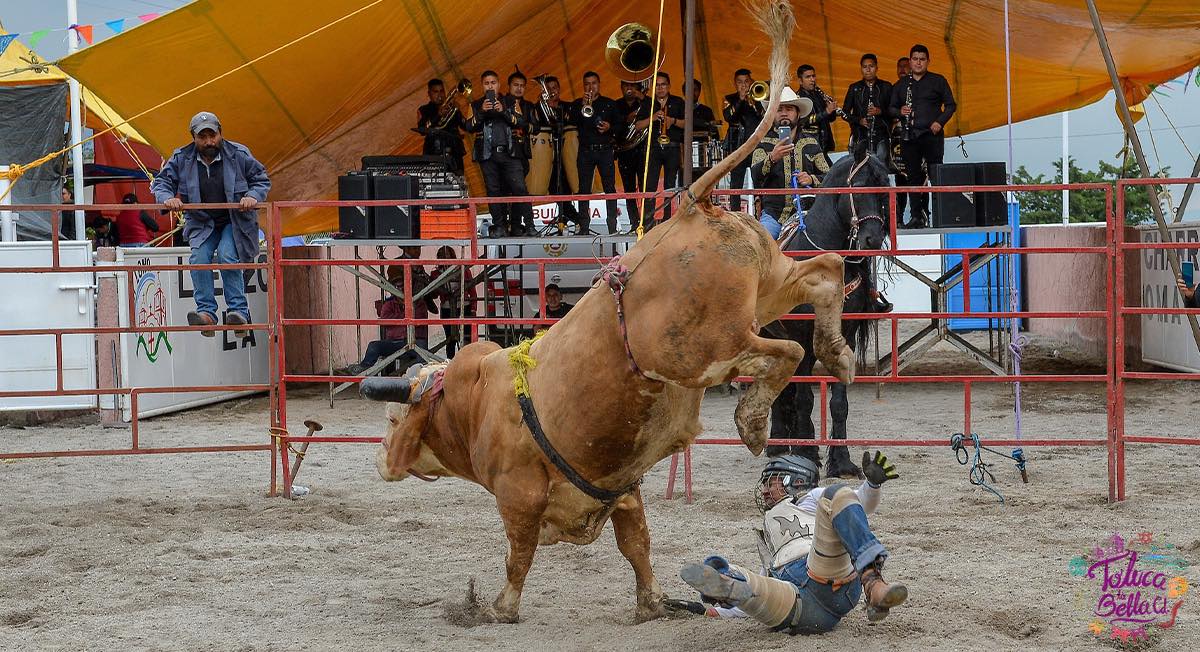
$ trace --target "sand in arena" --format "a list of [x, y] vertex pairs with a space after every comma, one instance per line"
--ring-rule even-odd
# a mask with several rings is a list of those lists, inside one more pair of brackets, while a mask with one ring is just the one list
[[[1089, 604], [1097, 592], [1068, 573], [1068, 561], [1116, 531], [1128, 536], [1144, 531], [1181, 547], [1192, 564], [1200, 562], [1200, 503], [1195, 498], [1196, 464], [1188, 447], [1130, 446], [1128, 501], [1107, 505], [1104, 449], [1029, 448], [1031, 484], [1022, 486], [1012, 466], [999, 458], [993, 470], [1008, 506], [972, 485], [948, 447], [888, 450], [902, 477], [885, 485], [883, 504], [871, 523], [892, 554], [885, 576], [910, 586], [911, 602], [874, 627], [856, 609], [833, 633], [799, 640], [771, 633], [753, 622], [682, 618], [633, 625], [633, 574], [614, 544], [611, 528], [592, 546], [557, 545], [539, 550], [526, 585], [519, 624], [464, 627], [447, 621], [447, 606], [461, 601], [472, 576], [486, 602], [501, 588], [506, 542], [493, 499], [479, 487], [462, 481], [384, 483], [376, 476], [371, 446], [313, 445], [299, 480], [313, 492], [294, 503], [264, 497], [269, 462], [265, 453], [36, 460], [0, 465], [0, 560], [0, 649], [175, 650], [633, 650], [680, 651], [797, 648], [816, 650], [1057, 650], [1113, 649], [1087, 632]], [[644, 479], [654, 567], [665, 592], [679, 598], [693, 595], [677, 576], [681, 564], [718, 551], [747, 566], [757, 563], [750, 529], [758, 517], [751, 493], [762, 463], [740, 447], [701, 447], [695, 450], [695, 503], [664, 499], [668, 465], [660, 462]], [[952, 385], [889, 386], [876, 401], [874, 385], [852, 386], [850, 435], [944, 437], [961, 430], [962, 390]], [[143, 446], [255, 442], [265, 439], [267, 398], [257, 397], [146, 421]], [[1104, 437], [1103, 388], [1088, 385], [1025, 386], [1027, 437]], [[1196, 434], [1194, 382], [1134, 384], [1129, 401], [1129, 430], [1142, 434]], [[129, 432], [91, 425], [92, 418], [37, 428], [0, 428], [8, 450], [125, 445]], [[320, 390], [301, 390], [289, 404], [290, 419], [316, 418], [331, 432], [380, 434], [382, 405], [339, 398], [332, 410]], [[975, 429], [986, 437], [1012, 435], [1011, 389], [1006, 385], [975, 386]], [[1149, 649], [1200, 650], [1200, 596], [1186, 599], [1175, 626]], [[707, 436], [736, 437], [731, 420], [736, 398], [709, 393], [702, 410]]]

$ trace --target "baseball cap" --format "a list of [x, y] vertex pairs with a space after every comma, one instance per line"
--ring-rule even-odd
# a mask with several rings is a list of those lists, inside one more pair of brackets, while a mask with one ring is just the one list
[[194, 116], [190, 122], [190, 131], [192, 136], [205, 129], [211, 129], [216, 132], [220, 132], [221, 126], [217, 117], [211, 112], [202, 111]]

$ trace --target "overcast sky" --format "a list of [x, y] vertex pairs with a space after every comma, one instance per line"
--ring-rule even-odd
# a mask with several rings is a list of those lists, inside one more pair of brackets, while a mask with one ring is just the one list
[[[1172, 83], [1157, 99], [1145, 102], [1146, 116], [1137, 126], [1151, 167], [1168, 166], [1173, 176], [1187, 176], [1200, 149], [1200, 88], [1185, 78]], [[1070, 154], [1083, 169], [1095, 169], [1100, 159], [1116, 163], [1123, 141], [1121, 125], [1114, 111], [1113, 96], [1111, 92], [1105, 99], [1070, 113]], [[1053, 161], [1062, 156], [1062, 115], [1055, 114], [1013, 125], [1013, 154], [1016, 165], [1023, 165], [1033, 173], [1053, 174]], [[78, 0], [79, 22], [95, 24], [95, 39], [109, 38], [114, 34], [102, 23], [119, 18], [132, 18], [130, 25], [138, 24], [136, 16], [152, 12], [162, 13], [186, 4], [186, 0]], [[0, 5], [0, 18], [8, 31], [24, 33], [67, 25], [66, 0], [5, 0]], [[1008, 157], [1007, 128], [1001, 127], [964, 137], [969, 161], [1006, 161]], [[66, 32], [52, 32], [37, 46], [37, 53], [48, 59], [55, 59], [66, 54]], [[964, 160], [955, 137], [946, 143], [946, 162]], [[1200, 220], [1200, 201], [1188, 213], [1191, 218]], [[1172, 130], [1168, 116], [1178, 131]]]

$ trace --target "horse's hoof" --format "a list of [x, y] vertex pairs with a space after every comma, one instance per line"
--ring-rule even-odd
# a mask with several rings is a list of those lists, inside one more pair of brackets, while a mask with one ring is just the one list
[[826, 478], [857, 479], [862, 479], [865, 477], [858, 466], [850, 462], [835, 463], [832, 459], [827, 466], [826, 473]]

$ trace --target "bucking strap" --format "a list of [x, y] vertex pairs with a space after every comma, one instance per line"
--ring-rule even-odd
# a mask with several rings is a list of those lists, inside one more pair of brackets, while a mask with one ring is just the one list
[[586, 480], [557, 452], [548, 440], [537, 416], [531, 398], [527, 395], [517, 395], [522, 414], [523, 420], [542, 452], [561, 473], [579, 490], [592, 498], [608, 505], [634, 490], [641, 480], [620, 491], [613, 491], [597, 487]]

